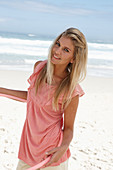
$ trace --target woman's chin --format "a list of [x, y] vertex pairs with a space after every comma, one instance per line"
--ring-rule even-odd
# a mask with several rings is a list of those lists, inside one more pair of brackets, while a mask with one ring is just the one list
[[52, 57], [51, 59], [51, 63], [54, 64], [58, 64], [58, 61]]

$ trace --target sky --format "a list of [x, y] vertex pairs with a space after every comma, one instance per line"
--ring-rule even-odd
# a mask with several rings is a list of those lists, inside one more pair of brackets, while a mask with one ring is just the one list
[[70, 27], [74, 27], [79, 29], [79, 30], [83, 32], [88, 40], [99, 40], [104, 41], [113, 42], [113, 0], [0, 0], [0, 31], [14, 32], [21, 33], [41, 34], [44, 35], [51, 35], [55, 36], [58, 35], [66, 29]]

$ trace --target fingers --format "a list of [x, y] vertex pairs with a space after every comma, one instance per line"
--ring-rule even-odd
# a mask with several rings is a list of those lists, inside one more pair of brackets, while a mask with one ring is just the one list
[[56, 162], [55, 159], [55, 155], [53, 155], [50, 160], [46, 165], [45, 163], [45, 167], [52, 165], [51, 164]]
[[55, 148], [47, 152], [46, 153], [47, 156], [53, 154], [58, 151], [58, 147], [56, 148]]
[[56, 148], [55, 148], [47, 152], [46, 153], [47, 156], [51, 155], [51, 159], [50, 160], [45, 166], [50, 166], [52, 163], [57, 162], [57, 152], [59, 149], [59, 147], [58, 147]]

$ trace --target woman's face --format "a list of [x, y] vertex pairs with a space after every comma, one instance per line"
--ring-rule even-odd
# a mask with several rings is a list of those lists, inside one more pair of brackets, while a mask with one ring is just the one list
[[52, 51], [51, 63], [52, 62], [54, 64], [66, 65], [67, 66], [70, 62], [72, 63], [73, 61], [74, 47], [73, 43], [71, 39], [65, 36], [62, 36], [54, 45]]

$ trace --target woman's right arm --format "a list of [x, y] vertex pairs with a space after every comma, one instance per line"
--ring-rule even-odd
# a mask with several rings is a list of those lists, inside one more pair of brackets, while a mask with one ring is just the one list
[[9, 98], [17, 101], [26, 102], [27, 100], [27, 91], [14, 90], [0, 87], [0, 96], [8, 97]]

